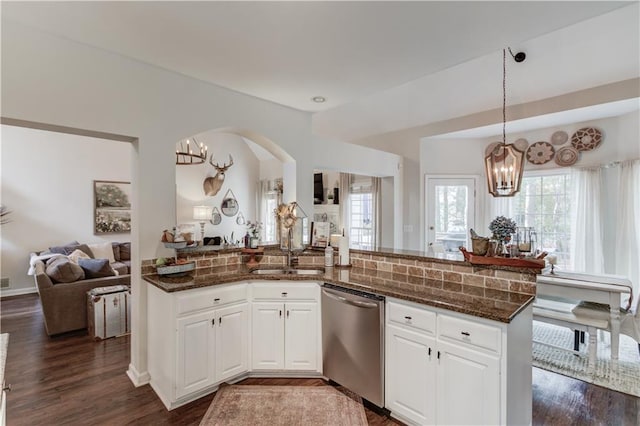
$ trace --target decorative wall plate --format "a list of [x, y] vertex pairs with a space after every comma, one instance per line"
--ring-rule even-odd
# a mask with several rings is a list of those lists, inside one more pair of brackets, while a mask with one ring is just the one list
[[564, 131], [557, 131], [552, 134], [551, 139], [551, 143], [554, 145], [561, 145], [567, 142], [568, 140], [568, 134]]
[[493, 142], [488, 145], [485, 150], [485, 157], [491, 154], [497, 146], [502, 144], [502, 142], [496, 141], [498, 142]]
[[556, 152], [555, 157], [555, 163], [563, 167], [570, 166], [576, 163], [579, 157], [579, 153], [576, 149], [571, 146], [566, 146], [561, 148]]
[[571, 141], [572, 146], [579, 151], [589, 151], [599, 146], [602, 140], [602, 135], [600, 131], [595, 128], [582, 128], [576, 131], [573, 135]]
[[550, 161], [554, 156], [555, 150], [551, 144], [542, 140], [531, 145], [528, 149], [526, 153], [527, 160], [531, 163], [539, 165], [544, 164]]
[[221, 215], [217, 207], [214, 207], [212, 213], [212, 215], [210, 221], [213, 225], [217, 225], [221, 223]]
[[528, 141], [527, 140], [523, 138], [519, 138], [512, 144], [516, 147], [515, 148], [523, 152], [526, 152], [529, 145]]

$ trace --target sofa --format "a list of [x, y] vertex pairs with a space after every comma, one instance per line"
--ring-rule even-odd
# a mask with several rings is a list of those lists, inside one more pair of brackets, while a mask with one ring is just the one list
[[44, 251], [31, 253], [30, 266], [30, 274], [34, 276], [43, 311], [46, 332], [50, 336], [71, 331], [87, 328], [87, 292], [93, 288], [117, 285], [130, 285], [130, 243], [113, 242], [90, 244], [80, 244], [75, 241], [63, 246], [52, 247]]

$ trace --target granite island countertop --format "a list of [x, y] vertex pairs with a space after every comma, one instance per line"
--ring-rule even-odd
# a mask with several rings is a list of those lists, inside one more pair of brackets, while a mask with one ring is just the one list
[[200, 268], [190, 275], [179, 277], [166, 277], [155, 274], [143, 275], [144, 280], [164, 291], [169, 293], [245, 281], [269, 280], [306, 281], [318, 281], [404, 300], [505, 323], [509, 323], [520, 311], [533, 302], [534, 296], [507, 290], [495, 289], [404, 274], [365, 268], [340, 268], [336, 267], [326, 268], [323, 274], [315, 275], [296, 275], [276, 273], [272, 274], [253, 274], [243, 263], [227, 266]]

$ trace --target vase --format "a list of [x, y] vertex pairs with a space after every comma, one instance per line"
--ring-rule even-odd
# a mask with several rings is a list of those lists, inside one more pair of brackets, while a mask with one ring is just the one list
[[257, 248], [258, 247], [259, 239], [258, 237], [251, 237], [249, 243], [249, 247], [253, 249]]

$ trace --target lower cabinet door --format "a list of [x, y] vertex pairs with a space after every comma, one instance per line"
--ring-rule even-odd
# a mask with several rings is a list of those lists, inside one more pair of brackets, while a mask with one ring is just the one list
[[435, 369], [437, 364], [435, 344], [435, 338], [387, 324], [386, 329], [386, 379], [385, 406], [393, 412], [417, 424], [426, 425], [435, 424], [435, 412], [436, 398], [435, 394], [436, 382], [436, 376]]
[[203, 313], [192, 315], [177, 320], [176, 392], [176, 399], [204, 388], [214, 383], [215, 377], [214, 353], [215, 347], [214, 311], [209, 311]]
[[252, 331], [251, 335], [252, 349], [252, 370], [279, 370], [284, 368], [284, 304], [279, 302], [257, 302], [252, 304]]
[[500, 423], [500, 363], [499, 358], [471, 350], [465, 347], [444, 342], [438, 342], [439, 359], [437, 371], [438, 386], [437, 395], [437, 425], [452, 425], [473, 424], [492, 425]]
[[242, 373], [248, 371], [248, 306], [246, 302], [242, 304], [231, 306], [225, 308], [219, 309], [215, 312], [216, 323], [215, 340], [215, 347], [216, 381], [221, 381]]
[[318, 371], [318, 356], [319, 352], [318, 341], [319, 337], [318, 330], [319, 324], [317, 303], [294, 302], [285, 304], [285, 369], [291, 370]]

